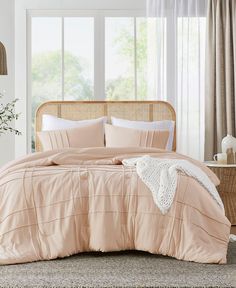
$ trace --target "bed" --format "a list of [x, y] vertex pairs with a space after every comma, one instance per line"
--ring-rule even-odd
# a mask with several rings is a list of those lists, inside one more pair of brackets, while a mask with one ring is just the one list
[[[7, 164], [0, 172], [0, 222], [0, 264], [20, 263], [64, 257], [82, 252], [97, 251], [109, 251], [138, 250], [175, 257], [176, 259], [205, 263], [226, 263], [226, 258], [230, 229], [230, 223], [226, 217], [222, 208], [203, 185], [193, 177], [182, 172], [178, 173], [177, 184], [171, 206], [165, 214], [158, 207], [148, 185], [140, 178], [136, 165], [125, 165], [135, 159], [146, 159], [160, 163], [180, 160], [190, 164], [203, 173], [214, 188], [219, 184], [218, 178], [202, 163], [174, 152], [176, 145], [176, 132], [174, 132], [173, 151], [146, 147], [125, 147], [119, 148], [109, 147], [69, 148], [39, 152], [43, 149], [37, 136], [36, 139], [36, 152]], [[55, 101], [43, 104], [38, 110], [36, 116], [36, 132], [40, 132], [42, 127], [42, 115], [48, 114], [72, 120], [80, 120], [106, 116], [114, 116], [126, 119], [147, 121], [162, 120], [175, 120], [175, 112], [171, 105], [162, 101], [134, 102], [101, 102]]]

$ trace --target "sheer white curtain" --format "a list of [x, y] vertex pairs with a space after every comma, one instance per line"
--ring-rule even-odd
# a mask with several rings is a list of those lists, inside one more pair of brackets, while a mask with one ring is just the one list
[[204, 81], [205, 77], [205, 37], [207, 0], [147, 0], [148, 32], [148, 99], [157, 99], [169, 101], [175, 107], [177, 115], [177, 151], [197, 159], [203, 159], [204, 155], [204, 97], [205, 85]]

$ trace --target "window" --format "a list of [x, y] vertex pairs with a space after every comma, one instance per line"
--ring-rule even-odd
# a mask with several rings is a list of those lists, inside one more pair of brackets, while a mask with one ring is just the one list
[[105, 81], [106, 99], [111, 100], [145, 100], [147, 97], [147, 83], [146, 78], [147, 76], [146, 72], [147, 68], [147, 22], [146, 18], [138, 17], [106, 17], [105, 22], [105, 67]]
[[45, 100], [68, 100], [93, 99], [94, 81], [94, 36], [94, 23], [93, 18], [85, 17], [87, 18], [77, 17], [66, 18], [50, 17], [34, 17], [32, 20], [32, 68], [31, 72], [32, 76], [32, 105], [34, 113], [36, 107]]
[[94, 98], [94, 52], [94, 22], [93, 18], [89, 17], [84, 18], [74, 17], [68, 18], [64, 18], [64, 38], [63, 42], [64, 50], [64, 68], [63, 83], [64, 81], [63, 90], [63, 99], [68, 100], [88, 100]]
[[61, 28], [62, 24], [60, 18], [46, 18], [36, 18], [32, 19], [32, 68], [31, 72], [32, 86], [32, 116], [33, 118], [36, 108], [43, 102], [49, 100], [54, 100], [61, 99], [62, 95], [61, 82], [62, 68], [61, 37]]
[[88, 100], [94, 98], [94, 35], [94, 19], [91, 17], [32, 17], [31, 32], [31, 53], [32, 57], [31, 62], [31, 80], [32, 94], [31, 98], [32, 124], [32, 147], [34, 150], [34, 118], [37, 107], [44, 102], [50, 100]]
[[110, 100], [123, 100], [125, 99], [130, 100], [135, 99], [135, 76], [134, 72], [135, 62], [135, 55], [134, 51], [135, 43], [134, 18], [126, 18], [121, 17], [117, 18], [105, 18], [105, 60], [106, 64], [105, 69], [105, 73], [106, 97]]
[[205, 17], [199, 17], [179, 15], [175, 17], [163, 14], [153, 17], [145, 18], [145, 12], [137, 11], [31, 11], [29, 19], [30, 30], [29, 39], [29, 48], [31, 52], [29, 78], [29, 108], [32, 119], [32, 128], [28, 128], [32, 138], [32, 148], [34, 148], [34, 120], [35, 110], [43, 101], [56, 99], [61, 100], [148, 100], [152, 99], [169, 101], [174, 105], [177, 112], [177, 138], [178, 151], [198, 159], [202, 159], [204, 143], [204, 86], [205, 28], [206, 24]]
[[204, 135], [205, 131], [204, 126], [204, 111], [205, 84], [205, 39], [206, 17], [178, 17], [177, 28], [178, 37], [177, 46], [177, 62], [178, 72], [176, 109], [178, 118], [178, 128], [180, 132], [178, 134], [179, 152], [186, 154], [195, 158], [203, 160], [204, 154]]
[[30, 17], [31, 29], [30, 42], [31, 56], [30, 62], [31, 66], [30, 76], [31, 88], [30, 94], [31, 103], [29, 108], [31, 109], [32, 125], [30, 132], [32, 136], [32, 149], [34, 149], [34, 120], [36, 108], [42, 103], [49, 100], [91, 100], [93, 99], [124, 100], [147, 99], [147, 83], [146, 79], [147, 61], [147, 22], [145, 17], [134, 12], [125, 12], [125, 17], [110, 12], [106, 13], [88, 13], [84, 15], [77, 11], [72, 15], [58, 15], [53, 12], [46, 16], [34, 14]]

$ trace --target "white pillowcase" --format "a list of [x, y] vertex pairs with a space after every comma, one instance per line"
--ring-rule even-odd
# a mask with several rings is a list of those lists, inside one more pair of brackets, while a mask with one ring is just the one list
[[103, 124], [107, 123], [107, 117], [103, 117], [95, 119], [83, 120], [76, 121], [72, 120], [62, 119], [64, 118], [59, 118], [55, 116], [44, 114], [42, 117], [42, 131], [61, 130], [65, 129], [69, 129], [81, 127], [93, 124], [100, 122], [103, 122]]
[[168, 130], [169, 132], [169, 138], [166, 146], [166, 150], [171, 151], [172, 151], [174, 135], [175, 123], [176, 122], [171, 120], [155, 121], [151, 122], [141, 121], [133, 121], [124, 119], [120, 119], [115, 117], [111, 117], [111, 121], [112, 125], [122, 127], [135, 129], [144, 130]]

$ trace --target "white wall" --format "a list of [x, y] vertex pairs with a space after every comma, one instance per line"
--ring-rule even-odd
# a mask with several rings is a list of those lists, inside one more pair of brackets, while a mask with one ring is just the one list
[[[5, 46], [7, 51], [8, 71], [8, 76], [0, 76], [0, 91], [4, 92], [5, 96], [2, 102], [5, 103], [14, 99], [14, 0], [0, 0], [0, 40]], [[0, 136], [0, 166], [4, 164], [10, 160], [14, 159], [15, 153], [15, 149], [14, 145], [15, 139], [14, 135], [10, 134]]]
[[16, 4], [16, 6], [27, 9], [83, 9], [87, 10], [92, 9], [119, 9], [123, 10], [124, 9], [145, 9], [145, 5], [146, 1], [144, 0], [49, 0], [15, 0]]
[[49, 0], [15, 0], [15, 44], [16, 42], [15, 51], [15, 85], [16, 97], [21, 99], [18, 105], [18, 111], [22, 113], [22, 115], [16, 123], [16, 128], [21, 130], [23, 137], [15, 137], [15, 156], [17, 157], [27, 153], [27, 121], [29, 121], [27, 118], [27, 47], [27, 35], [26, 31], [27, 23], [27, 10], [59, 10], [63, 9], [68, 10], [107, 10], [145, 10], [145, 6], [146, 0]]

